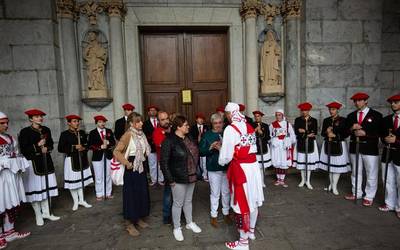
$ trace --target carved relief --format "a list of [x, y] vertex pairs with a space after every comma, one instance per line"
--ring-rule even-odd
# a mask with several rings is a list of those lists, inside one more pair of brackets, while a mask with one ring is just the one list
[[252, 17], [257, 17], [257, 13], [258, 14], [260, 9], [262, 8], [263, 4], [261, 0], [242, 0], [241, 6], [240, 9], [240, 14], [243, 19], [249, 18]]
[[277, 37], [276, 32], [271, 29], [266, 30], [265, 37], [260, 53], [260, 71], [261, 91], [261, 95], [276, 94], [280, 94], [283, 90], [281, 74], [281, 58], [282, 54], [281, 49]]
[[126, 7], [122, 0], [108, 0], [106, 5], [106, 9], [109, 16], [113, 16], [122, 17], [126, 14]]
[[73, 18], [73, 19], [77, 17], [77, 9], [76, 2], [73, 0], [57, 0], [56, 4], [57, 10], [56, 8], [57, 15], [58, 17], [69, 18]]
[[282, 12], [284, 17], [300, 17], [301, 5], [301, 0], [285, 0], [283, 3], [282, 8]]
[[99, 41], [98, 33], [95, 31], [89, 31], [85, 40], [86, 45], [83, 49], [83, 57], [85, 64], [86, 68], [87, 92], [89, 98], [97, 97], [95, 98], [104, 97], [108, 97], [107, 93], [106, 74], [107, 52], [107, 43]]
[[271, 25], [273, 24], [273, 20], [275, 17], [276, 16], [280, 15], [281, 11], [281, 7], [277, 5], [269, 4], [264, 4], [260, 10], [260, 14], [263, 15], [267, 23], [267, 25]]
[[98, 3], [93, 0], [89, 0], [86, 2], [84, 2], [79, 5], [79, 7], [80, 13], [86, 16], [87, 16], [88, 20], [90, 25], [97, 25], [97, 14], [103, 13], [105, 6], [104, 2], [100, 2]]

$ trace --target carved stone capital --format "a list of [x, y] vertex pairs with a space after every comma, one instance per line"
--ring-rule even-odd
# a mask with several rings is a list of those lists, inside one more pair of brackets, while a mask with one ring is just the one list
[[106, 3], [106, 10], [109, 16], [112, 17], [119, 17], [123, 18], [125, 16], [126, 12], [126, 6], [123, 2], [122, 0], [108, 0]]
[[263, 15], [268, 25], [272, 25], [273, 21], [276, 15], [277, 16], [281, 14], [281, 6], [270, 4], [263, 4], [260, 10], [260, 14]]
[[96, 2], [93, 0], [89, 0], [85, 2], [82, 2], [79, 6], [79, 10], [81, 14], [86, 16], [88, 19], [90, 25], [96, 25], [97, 23], [97, 14], [99, 14], [103, 12], [104, 10], [104, 3], [102, 2]]
[[301, 0], [284, 0], [283, 4], [282, 5], [282, 13], [285, 18], [290, 17], [300, 17], [301, 4]]
[[256, 18], [258, 13], [259, 13], [260, 9], [263, 5], [261, 0], [242, 0], [241, 6], [240, 9], [240, 14], [242, 18], [243, 19], [252, 18]]
[[56, 4], [57, 10], [56, 8], [57, 15], [58, 17], [75, 19], [77, 16], [77, 9], [75, 0], [57, 0]]

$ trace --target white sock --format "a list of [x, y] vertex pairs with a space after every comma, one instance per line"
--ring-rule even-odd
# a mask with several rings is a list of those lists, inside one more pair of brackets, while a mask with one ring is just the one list
[[244, 232], [241, 228], [240, 233], [240, 241], [241, 243], [248, 244], [248, 233], [246, 232]]
[[254, 208], [256, 209], [254, 211], [250, 213], [250, 228], [255, 228], [256, 223], [258, 214], [258, 208]]
[[8, 217], [7, 213], [5, 213], [4, 220], [4, 231], [6, 232], [11, 230], [14, 229], [14, 223], [12, 223], [9, 221], [9, 217]]

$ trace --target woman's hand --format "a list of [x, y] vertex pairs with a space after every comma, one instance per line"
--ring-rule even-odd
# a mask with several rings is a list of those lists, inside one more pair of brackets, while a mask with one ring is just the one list
[[174, 182], [173, 182], [169, 184], [172, 188], [173, 187], [177, 184]]
[[133, 163], [129, 162], [130, 163], [126, 165], [126, 168], [129, 170], [133, 169]]

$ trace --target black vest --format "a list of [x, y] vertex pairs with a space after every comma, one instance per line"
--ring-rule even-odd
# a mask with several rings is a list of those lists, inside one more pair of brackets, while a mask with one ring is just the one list
[[[72, 169], [73, 171], [77, 172], [81, 171], [81, 168], [86, 169], [89, 167], [88, 159], [87, 155], [87, 136], [84, 130], [79, 130], [80, 140], [80, 144], [86, 148], [84, 151], [79, 152], [75, 147], [78, 143], [78, 138], [75, 132], [70, 130], [66, 130], [61, 133], [58, 146], [58, 152], [66, 154], [67, 157], [71, 157]], [[80, 161], [79, 156], [81, 159], [82, 166], [80, 165]]]

